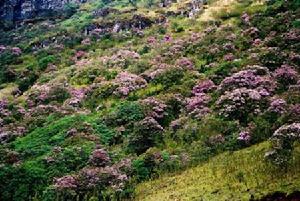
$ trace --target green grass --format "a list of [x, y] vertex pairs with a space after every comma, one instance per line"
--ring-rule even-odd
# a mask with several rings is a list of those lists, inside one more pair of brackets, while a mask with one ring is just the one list
[[190, 200], [221, 201], [229, 200], [233, 201], [242, 200], [248, 200], [252, 197], [258, 199], [273, 192], [279, 191], [289, 193], [300, 189], [300, 184], [300, 152], [299, 145], [294, 154], [295, 156], [294, 160], [287, 169], [281, 168], [277, 168], [268, 163], [264, 159], [264, 154], [269, 148], [269, 144], [265, 142], [240, 151], [223, 153], [213, 158], [208, 162], [200, 166], [194, 167], [174, 176], [164, 176], [158, 179], [140, 184], [136, 190], [136, 200], [150, 201], [153, 200]]

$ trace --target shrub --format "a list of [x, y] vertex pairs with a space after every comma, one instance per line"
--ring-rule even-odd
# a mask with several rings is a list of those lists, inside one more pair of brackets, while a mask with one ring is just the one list
[[47, 104], [53, 101], [57, 102], [62, 103], [67, 99], [70, 98], [70, 94], [67, 88], [62, 84], [46, 84], [44, 85], [34, 85], [31, 89], [31, 91], [28, 97], [28, 104], [32, 106], [42, 104]]
[[42, 72], [44, 70], [49, 66], [47, 65], [52, 64], [56, 61], [56, 57], [52, 55], [50, 55], [45, 57], [44, 57], [39, 60], [38, 62], [39, 68]]
[[179, 68], [171, 68], [164, 71], [163, 71], [154, 78], [153, 81], [156, 84], [161, 84], [166, 88], [168, 88], [174, 85], [179, 85], [183, 76], [183, 70]]
[[111, 114], [106, 121], [110, 124], [115, 125], [125, 125], [129, 123], [134, 123], [134, 122], [142, 120], [144, 117], [144, 113], [142, 108], [139, 103], [133, 102], [123, 102], [117, 107], [115, 111], [111, 113]]
[[262, 67], [258, 66], [253, 66], [249, 68], [250, 69], [240, 71], [236, 73], [229, 77], [226, 77], [221, 83], [218, 88], [219, 91], [223, 92], [232, 90], [237, 88], [241, 88], [244, 87], [250, 89], [257, 89], [260, 91], [265, 91], [269, 93], [273, 92], [276, 86], [274, 81], [272, 80], [269, 72], [267, 68]]
[[186, 109], [189, 114], [199, 119], [203, 118], [205, 116], [212, 111], [207, 107], [210, 100], [210, 97], [203, 93], [201, 94], [197, 94], [196, 96], [189, 98], [187, 98], [186, 103]]
[[161, 101], [155, 98], [151, 97], [148, 98], [143, 100], [142, 99], [141, 103], [145, 108], [146, 117], [147, 116], [152, 117], [158, 121], [162, 119], [167, 115], [168, 115], [166, 111], [167, 107], [168, 106]]
[[288, 88], [289, 86], [297, 83], [299, 76], [296, 70], [294, 70], [291, 66], [287, 65], [282, 65], [281, 67], [276, 69], [274, 73], [274, 76], [280, 85], [280, 89], [283, 90], [289, 89]]
[[146, 87], [147, 84], [146, 80], [141, 77], [137, 75], [126, 72], [121, 72], [121, 73], [117, 75], [117, 76], [114, 80], [114, 84], [115, 82], [118, 86], [114, 92], [115, 95], [120, 96], [128, 96], [130, 92]]
[[300, 123], [294, 123], [289, 125], [285, 125], [276, 130], [272, 137], [271, 138], [272, 146], [273, 150], [269, 152], [266, 153], [266, 157], [272, 160], [275, 164], [280, 165], [287, 163], [290, 159], [292, 154], [293, 147], [293, 143], [300, 140]]
[[226, 118], [232, 119], [239, 120], [242, 122], [246, 122], [251, 116], [252, 115], [256, 115], [262, 112], [266, 103], [266, 98], [265, 94], [261, 93], [260, 92], [256, 90], [243, 88], [239, 88], [234, 90], [230, 92], [225, 92], [225, 95], [223, 95], [218, 99], [217, 104], [217, 108], [219, 108], [219, 114], [225, 117]]
[[129, 150], [132, 150], [138, 154], [140, 154], [144, 152], [149, 148], [159, 144], [162, 140], [162, 134], [163, 128], [159, 125], [157, 121], [151, 117], [146, 117], [146, 118], [139, 122], [135, 124], [134, 131], [130, 137], [129, 135], [129, 145], [128, 143]]
[[109, 67], [120, 67], [125, 69], [127, 68], [135, 62], [140, 59], [140, 55], [137, 53], [133, 51], [127, 50], [120, 50], [112, 56], [110, 57], [107, 56], [102, 58], [102, 60], [103, 64]]
[[287, 113], [287, 104], [285, 100], [278, 98], [276, 98], [271, 101], [270, 106], [268, 109], [268, 111], [273, 113], [281, 115], [285, 113], [286, 111]]
[[110, 161], [110, 159], [107, 153], [104, 149], [97, 149], [93, 151], [91, 156], [90, 157], [89, 163], [93, 165], [94, 166], [99, 167], [103, 167], [107, 165]]
[[214, 83], [210, 80], [204, 80], [200, 81], [197, 85], [193, 87], [192, 93], [195, 95], [203, 93], [207, 93], [213, 91], [216, 87]]
[[95, 68], [84, 68], [86, 69], [82, 69], [76, 72], [74, 76], [72, 76], [71, 80], [70, 80], [72, 84], [81, 85], [83, 85], [92, 84], [97, 77], [103, 73], [103, 69]]

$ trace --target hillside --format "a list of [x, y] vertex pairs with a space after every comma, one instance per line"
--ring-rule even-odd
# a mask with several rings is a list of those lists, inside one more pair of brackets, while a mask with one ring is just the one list
[[300, 0], [92, 0], [75, 0], [69, 1], [47, 0], [17, 1], [7, 0], [0, 3], [0, 200], [7, 201], [56, 201], [133, 200], [256, 200], [300, 200], [299, 143], [300, 133]]
[[[277, 198], [275, 192], [280, 192], [284, 194], [291, 195], [299, 190], [300, 186], [299, 169], [299, 158], [296, 158], [290, 166], [285, 169], [275, 168], [271, 165], [263, 162], [264, 153], [269, 147], [267, 143], [263, 143], [235, 152], [226, 152], [215, 157], [206, 163], [197, 167], [191, 168], [177, 175], [165, 177], [138, 185], [136, 193], [136, 200], [207, 200], [257, 200], [265, 198], [268, 196], [274, 200], [283, 195], [277, 194]], [[296, 200], [300, 197], [295, 197], [294, 200]], [[298, 151], [294, 154], [299, 154]], [[286, 200], [292, 200], [291, 198]]]

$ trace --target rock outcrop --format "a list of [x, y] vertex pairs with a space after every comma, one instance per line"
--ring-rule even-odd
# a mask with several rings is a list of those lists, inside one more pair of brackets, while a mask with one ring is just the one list
[[37, 17], [43, 17], [56, 14], [64, 10], [65, 6], [70, 3], [74, 4], [78, 4], [86, 2], [88, 0], [1, 0], [0, 3], [0, 20], [4, 21], [13, 22], [20, 21]]

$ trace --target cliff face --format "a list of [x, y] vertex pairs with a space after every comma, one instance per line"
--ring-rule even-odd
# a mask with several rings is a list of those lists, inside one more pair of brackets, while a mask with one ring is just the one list
[[33, 18], [35, 17], [46, 16], [52, 14], [54, 14], [63, 10], [66, 4], [70, 3], [74, 3], [77, 4], [86, 2], [88, 0], [1, 0], [0, 3], [0, 20], [9, 21], [16, 21]]

